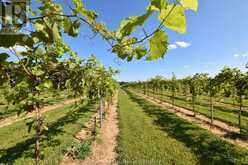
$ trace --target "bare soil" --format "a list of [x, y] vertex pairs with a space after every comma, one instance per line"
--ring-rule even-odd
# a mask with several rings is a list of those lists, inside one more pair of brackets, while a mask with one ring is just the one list
[[[93, 141], [91, 148], [91, 155], [84, 160], [83, 161], [77, 160], [73, 160], [71, 157], [65, 156], [64, 161], [61, 163], [64, 165], [116, 165], [115, 161], [117, 156], [117, 154], [115, 150], [117, 145], [117, 138], [119, 130], [118, 126], [117, 103], [117, 99], [115, 99], [113, 105], [111, 105], [109, 110], [107, 112], [106, 117], [103, 123], [103, 127], [100, 130], [100, 132], [95, 141]], [[82, 129], [76, 136], [77, 138], [82, 140], [83, 139], [87, 138], [89, 135], [87, 129]], [[90, 124], [85, 124], [89, 126], [86, 127], [91, 127]]]

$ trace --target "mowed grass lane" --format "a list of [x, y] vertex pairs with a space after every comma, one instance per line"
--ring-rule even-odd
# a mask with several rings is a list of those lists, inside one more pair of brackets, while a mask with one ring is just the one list
[[[68, 106], [44, 113], [43, 115], [45, 118], [45, 122], [49, 123], [48, 130], [43, 132], [42, 142], [41, 143], [42, 159], [41, 164], [54, 165], [59, 164], [64, 155], [64, 154], [67, 149], [71, 145], [74, 138], [73, 136], [82, 129], [84, 125], [96, 111], [95, 105], [87, 105], [79, 107], [74, 105], [68, 105]], [[26, 121], [20, 121], [8, 126], [0, 128], [0, 164], [14, 164], [21, 165], [25, 164], [28, 165], [35, 164], [34, 159], [35, 135], [35, 131], [33, 130], [28, 134], [28, 128], [26, 125]]]
[[185, 144], [171, 137], [158, 126], [154, 122], [155, 118], [151, 117], [145, 113], [144, 109], [136, 103], [122, 90], [119, 94], [119, 127], [120, 131], [118, 141], [118, 146], [119, 160], [120, 164], [129, 164], [142, 165], [146, 164], [150, 165], [175, 164], [189, 165], [193, 164], [197, 164], [198, 160], [196, 156], [193, 151], [186, 147]]
[[[149, 164], [165, 164], [163, 165], [173, 164], [219, 164], [225, 165], [236, 164], [248, 164], [248, 150], [239, 147], [222, 140], [209, 132], [201, 128], [178, 117], [172, 113], [170, 113], [164, 109], [157, 106], [129, 92], [125, 93], [121, 90], [119, 101], [120, 134], [119, 141], [119, 145], [118, 149], [120, 162], [126, 162], [127, 165], [129, 161], [150, 160], [153, 162]], [[160, 162], [158, 163], [154, 163], [154, 161]], [[142, 162], [134, 164], [142, 164]]]

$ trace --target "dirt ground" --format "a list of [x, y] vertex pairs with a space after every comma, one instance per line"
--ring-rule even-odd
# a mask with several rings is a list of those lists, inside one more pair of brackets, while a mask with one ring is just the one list
[[[91, 155], [84, 160], [82, 161], [76, 160], [71, 159], [73, 158], [66, 157], [62, 163], [64, 165], [115, 165], [115, 161], [117, 156], [115, 149], [117, 145], [117, 138], [119, 130], [118, 125], [118, 121], [117, 116], [118, 118], [117, 111], [117, 99], [115, 99], [114, 103], [110, 108], [106, 115], [106, 119], [104, 121], [103, 126], [100, 130], [99, 134], [96, 139], [92, 144], [91, 149]], [[83, 130], [79, 132], [76, 136], [77, 138], [82, 139], [87, 137], [88, 136], [87, 129], [83, 129]], [[87, 128], [89, 124], [85, 124], [88, 125]]]

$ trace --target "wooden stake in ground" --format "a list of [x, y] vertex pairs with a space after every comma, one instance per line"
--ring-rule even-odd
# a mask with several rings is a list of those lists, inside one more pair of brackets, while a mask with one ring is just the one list
[[[119, 130], [118, 127], [118, 121], [117, 116], [118, 118], [117, 111], [117, 100], [115, 99], [113, 103], [114, 104], [109, 104], [111, 105], [103, 125], [96, 140], [92, 143], [91, 149], [91, 153], [92, 153], [89, 157], [84, 160], [80, 161], [81, 160], [74, 160], [66, 157], [62, 163], [62, 165], [115, 165], [115, 161], [117, 156], [117, 154], [115, 151], [115, 149], [117, 145], [117, 138]], [[85, 133], [85, 128], [81, 131]]]
[[92, 155], [82, 162], [80, 162], [80, 165], [114, 165], [115, 160], [117, 156], [117, 153], [115, 152], [115, 148], [117, 144], [117, 136], [119, 131], [118, 127], [117, 112], [117, 100], [115, 99], [114, 101], [114, 105], [111, 106], [105, 121], [104, 120], [104, 124], [101, 129], [98, 137], [96, 141], [93, 142], [92, 147]]
[[102, 128], [103, 120], [103, 100], [101, 97], [100, 102], [100, 108], [99, 112], [100, 120], [100, 128]]
[[41, 135], [42, 123], [43, 123], [41, 114], [39, 105], [38, 104], [35, 108], [36, 114], [36, 139], [35, 151], [35, 155], [36, 165], [39, 165], [40, 157], [40, 139]]

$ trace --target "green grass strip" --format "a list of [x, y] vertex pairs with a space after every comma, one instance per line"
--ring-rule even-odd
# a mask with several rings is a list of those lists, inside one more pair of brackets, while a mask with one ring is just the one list
[[118, 141], [119, 145], [118, 146], [119, 160], [120, 164], [129, 164], [142, 165], [149, 164], [147, 165], [178, 164], [187, 165], [196, 164], [198, 160], [195, 154], [181, 142], [172, 137], [168, 136], [168, 134], [161, 129], [161, 127], [154, 124], [154, 118], [147, 115], [141, 106], [131, 100], [128, 95], [121, 91], [119, 95], [119, 120], [120, 133]]
[[[119, 142], [120, 160], [129, 160], [150, 159], [162, 161], [160, 164], [203, 164], [212, 165], [248, 164], [248, 150], [239, 147], [222, 140], [208, 131], [197, 126], [182, 119], [160, 107], [153, 104], [127, 91], [128, 95], [121, 93], [120, 106], [120, 126], [121, 132]], [[131, 117], [125, 116], [127, 112]], [[138, 122], [140, 124], [132, 124]], [[134, 148], [132, 145], [134, 142]]]
[[[91, 105], [76, 107], [73, 105], [68, 105], [63, 108], [55, 109], [57, 110], [50, 111], [44, 114], [45, 118], [45, 122], [49, 123], [49, 130], [44, 132], [44, 135], [42, 139], [41, 149], [42, 153], [42, 159], [41, 164], [54, 165], [59, 164], [64, 155], [64, 154], [67, 149], [72, 143], [74, 139], [74, 135], [78, 132], [84, 127], [84, 123], [88, 121], [92, 115], [96, 112], [95, 106]], [[34, 164], [34, 156], [35, 136], [35, 132], [33, 129], [29, 134], [25, 121], [21, 121], [6, 127], [0, 128], [0, 164], [11, 164], [24, 165]]]

